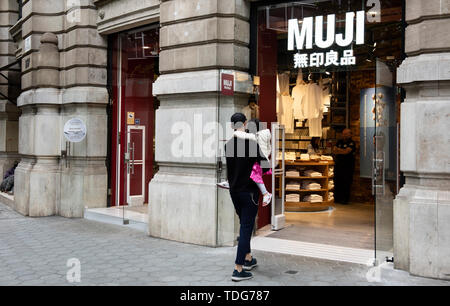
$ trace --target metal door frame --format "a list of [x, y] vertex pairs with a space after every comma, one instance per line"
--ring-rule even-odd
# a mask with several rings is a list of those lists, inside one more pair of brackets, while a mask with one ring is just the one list
[[[273, 193], [271, 204], [271, 230], [280, 230], [284, 228], [285, 222], [285, 155], [285, 130], [284, 125], [273, 123], [271, 131], [272, 133], [272, 156], [271, 160], [272, 176], [272, 195]], [[282, 178], [282, 182], [280, 187], [282, 191], [281, 204], [281, 214], [276, 214], [275, 205], [276, 207], [276, 179], [280, 174]], [[281, 163], [281, 167], [277, 168], [278, 164], [278, 153], [279, 143], [280, 139], [282, 144], [281, 149], [282, 154]], [[282, 136], [279, 140], [280, 131]]]
[[[131, 138], [130, 136], [131, 130], [142, 130], [142, 160], [136, 161], [134, 158], [134, 142], [133, 145], [133, 151], [128, 163], [127, 168], [126, 191], [127, 204], [130, 206], [137, 206], [133, 204], [133, 199], [138, 199], [142, 197], [142, 205], [145, 201], [145, 152], [146, 141], [145, 140], [145, 126], [141, 125], [127, 125], [127, 142], [128, 154], [130, 152], [129, 150], [131, 142], [130, 143]], [[142, 195], [136, 195], [130, 196], [130, 177], [134, 172], [134, 165], [138, 165], [142, 166]]]

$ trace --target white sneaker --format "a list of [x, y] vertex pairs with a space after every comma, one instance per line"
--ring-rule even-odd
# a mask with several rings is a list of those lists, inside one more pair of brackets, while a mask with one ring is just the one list
[[272, 199], [272, 194], [270, 193], [266, 193], [268, 194], [264, 195], [263, 200], [263, 206], [266, 206], [270, 204]]
[[228, 181], [224, 181], [224, 182], [217, 183], [217, 185], [219, 188], [226, 189], [230, 189], [230, 187]]

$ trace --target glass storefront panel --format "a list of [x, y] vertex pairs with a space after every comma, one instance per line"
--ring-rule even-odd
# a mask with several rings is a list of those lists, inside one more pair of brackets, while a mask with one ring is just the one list
[[390, 261], [393, 257], [393, 203], [397, 190], [399, 177], [398, 172], [398, 118], [396, 105], [400, 98], [398, 89], [393, 80], [395, 75], [383, 60], [377, 58], [376, 65], [377, 82], [374, 94], [371, 98], [374, 129], [373, 174], [373, 193], [375, 196], [375, 243], [376, 259], [378, 263], [382, 262], [386, 260]]
[[[255, 6], [257, 37], [255, 46], [256, 62], [254, 74], [259, 77], [258, 100], [260, 119], [264, 122], [277, 122], [283, 126], [286, 134], [286, 173], [285, 182], [277, 181], [277, 190], [281, 191], [280, 184], [284, 184], [286, 191], [284, 198], [287, 224], [294, 226], [318, 226], [310, 212], [328, 212], [331, 218], [321, 218], [323, 232], [334, 230], [336, 239], [317, 234], [317, 241], [308, 236], [306, 241], [376, 250], [376, 259], [392, 258], [392, 230], [393, 200], [398, 190], [398, 131], [400, 98], [396, 84], [396, 69], [404, 58], [403, 45], [404, 28], [403, 19], [403, 0], [377, 1], [339, 1], [323, 0], [319, 1], [295, 1]], [[376, 172], [376, 168], [384, 174], [381, 178]]]

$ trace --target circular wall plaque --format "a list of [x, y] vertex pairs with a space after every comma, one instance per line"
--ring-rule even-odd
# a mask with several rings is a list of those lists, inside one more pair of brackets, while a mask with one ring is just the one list
[[64, 126], [64, 135], [66, 139], [70, 142], [72, 142], [76, 143], [80, 142], [85, 139], [86, 133], [86, 126], [84, 122], [81, 119], [77, 118], [73, 118], [66, 122]]

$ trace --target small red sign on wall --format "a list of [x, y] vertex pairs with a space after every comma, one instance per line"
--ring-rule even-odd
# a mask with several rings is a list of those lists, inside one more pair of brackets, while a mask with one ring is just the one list
[[221, 74], [221, 93], [224, 95], [233, 96], [234, 94], [234, 75], [230, 74], [223, 74], [225, 73]]

